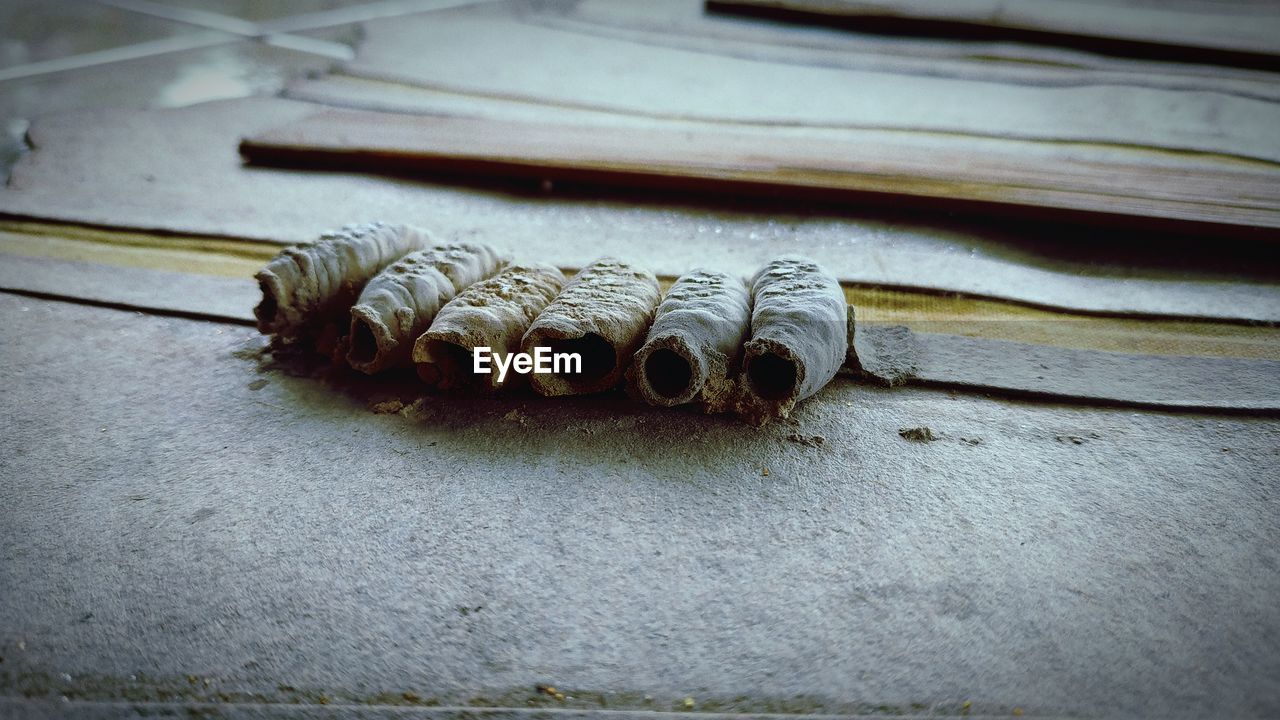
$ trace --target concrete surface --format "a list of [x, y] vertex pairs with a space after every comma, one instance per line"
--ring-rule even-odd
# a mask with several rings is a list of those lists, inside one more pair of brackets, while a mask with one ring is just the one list
[[[730, 419], [639, 408], [616, 395], [564, 400], [435, 398], [416, 404], [403, 384], [358, 378], [263, 354], [264, 340], [247, 328], [0, 295], [5, 341], [0, 344], [0, 483], [0, 713], [91, 717], [215, 706], [233, 717], [289, 713], [333, 717], [324, 702], [389, 714], [460, 705], [654, 710], [741, 711], [956, 714], [1190, 717], [1273, 716], [1280, 712], [1280, 476], [1280, 424], [1265, 418], [1156, 413], [1016, 402], [914, 389], [881, 390], [838, 380], [787, 423], [755, 431]], [[932, 443], [908, 442], [898, 431], [924, 424], [941, 438]], [[564, 702], [535, 691], [541, 682], [563, 690]]]
[[[408, 385], [328, 373], [305, 362], [263, 355], [263, 339], [244, 328], [0, 294], [0, 718], [233, 717], [617, 717], [837, 714], [870, 715], [1264, 717], [1280, 715], [1279, 424], [1274, 418], [1158, 413], [1000, 400], [919, 389], [879, 390], [839, 379], [789, 423], [756, 432], [730, 419], [648, 410], [613, 396], [568, 400], [435, 398], [419, 404]], [[204, 29], [85, 2], [0, 2], [0, 68], [17, 78], [0, 81], [0, 177], [21, 152], [29, 120], [59, 110], [186, 105], [214, 98], [268, 94], [331, 60], [245, 40], [52, 74], [22, 75], [22, 67], [148, 41], [189, 38]], [[991, 258], [1105, 276], [1162, 279], [1194, 270], [1210, 280], [1274, 285], [1274, 252], [1164, 245], [1095, 243], [1083, 260], [1078, 236], [1024, 243], [1009, 234], [952, 239], [946, 261], [978, 276]], [[837, 221], [786, 218], [764, 234], [846, 254], [883, 235], [909, 251], [921, 242], [894, 220], [872, 222], [872, 240], [832, 235]], [[649, 198], [621, 218], [651, 217], [640, 239], [711, 242], [740, 210], [707, 210], [676, 224]], [[339, 3], [180, 0], [183, 6], [264, 21]], [[244, 303], [212, 284], [190, 289], [200, 309], [218, 292], [231, 313]], [[351, 44], [358, 34], [351, 25], [303, 35]], [[940, 440], [910, 443], [898, 431], [927, 424]], [[525, 214], [529, 235], [547, 235], [547, 217]], [[132, 302], [139, 289], [126, 282], [115, 302]], [[234, 160], [236, 130], [218, 151]], [[91, 143], [104, 144], [101, 113]], [[164, 213], [200, 210], [169, 202]], [[564, 701], [536, 688], [554, 684]]]
[[[289, 79], [330, 68], [334, 60], [307, 52], [275, 47], [189, 24], [86, 0], [5, 0], [0, 3], [0, 178], [6, 178], [10, 167], [24, 150], [23, 136], [32, 119], [52, 112], [113, 107], [174, 107], [216, 99], [277, 93]], [[252, 22], [360, 3], [356, 0], [291, 0], [287, 3], [264, 3], [241, 0], [184, 0], [167, 3], [199, 11], [220, 13]], [[303, 37], [351, 45], [360, 32], [354, 24], [297, 33]], [[172, 51], [128, 59], [131, 53], [166, 42]], [[47, 73], [50, 64], [67, 63], [70, 69]]]

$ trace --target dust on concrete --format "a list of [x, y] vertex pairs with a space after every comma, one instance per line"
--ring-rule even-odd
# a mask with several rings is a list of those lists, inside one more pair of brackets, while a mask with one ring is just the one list
[[786, 436], [786, 439], [794, 443], [808, 447], [815, 448], [820, 448], [826, 445], [827, 441], [824, 435], [806, 435], [796, 432], [792, 432]]
[[[559, 686], [548, 682], [469, 695], [433, 694], [422, 688], [377, 689], [364, 692], [280, 682], [267, 682], [257, 678], [135, 673], [127, 676], [52, 673], [31, 670], [18, 672], [0, 671], [0, 697], [34, 700], [135, 703], [134, 711], [157, 711], [156, 704], [174, 704], [197, 712], [247, 704], [285, 707], [334, 706], [358, 712], [354, 707], [461, 707], [490, 710], [559, 708], [581, 712], [590, 711], [686, 712], [695, 709], [700, 712], [793, 715], [824, 714], [886, 716], [918, 715], [965, 716], [974, 708], [970, 700], [886, 704], [834, 702], [807, 695], [788, 697], [767, 695], [699, 696], [678, 693], [665, 696], [631, 691], [597, 691]], [[1015, 706], [991, 704], [981, 709], [986, 714], [1008, 715]]]
[[911, 442], [926, 443], [935, 441], [941, 438], [927, 426], [921, 426], [917, 427], [905, 427], [899, 429], [898, 434], [903, 438]]
[[1083, 445], [1087, 443], [1091, 440], [1095, 440], [1101, 438], [1101, 434], [1091, 431], [1080, 435], [1067, 433], [1057, 434], [1054, 437], [1057, 442], [1066, 444], [1079, 445]]

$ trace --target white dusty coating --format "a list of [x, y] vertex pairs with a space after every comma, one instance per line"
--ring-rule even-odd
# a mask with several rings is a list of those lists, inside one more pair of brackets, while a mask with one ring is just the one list
[[476, 347], [489, 347], [496, 358], [520, 351], [521, 342], [530, 325], [562, 289], [566, 278], [557, 267], [541, 263], [509, 265], [495, 276], [474, 284], [448, 302], [440, 311], [428, 330], [416, 340], [412, 355], [420, 377], [428, 384], [443, 390], [469, 386], [492, 392], [510, 386], [525, 375], [509, 371], [501, 383], [498, 374], [475, 375], [471, 366], [472, 352]]
[[347, 312], [369, 280], [385, 267], [406, 254], [427, 246], [430, 242], [429, 234], [421, 229], [405, 225], [374, 222], [349, 225], [323, 235], [314, 243], [286, 248], [254, 276], [263, 291], [263, 299], [255, 309], [258, 330], [287, 338], [322, 333], [330, 323], [345, 330]]
[[353, 368], [369, 374], [409, 364], [415, 340], [426, 331], [442, 307], [456, 295], [474, 283], [492, 276], [505, 266], [510, 258], [484, 243], [452, 243], [414, 252], [399, 259], [370, 280], [350, 312], [350, 331], [347, 361]]
[[723, 272], [700, 269], [681, 276], [669, 289], [656, 311], [653, 325], [627, 373], [629, 393], [652, 405], [668, 407], [695, 401], [706, 412], [720, 412], [732, 406], [734, 395], [734, 380], [741, 351], [750, 324], [750, 298], [744, 279]]
[[553, 352], [578, 352], [582, 358], [582, 374], [532, 374], [531, 385], [540, 394], [550, 396], [590, 393], [609, 389], [618, 383], [636, 349], [640, 346], [660, 297], [659, 286], [654, 274], [612, 258], [604, 258], [584, 268], [568, 283], [560, 294], [531, 325], [522, 343], [522, 351], [532, 353], [537, 346], [550, 347]]
[[798, 402], [817, 393], [835, 376], [846, 356], [848, 340], [847, 304], [841, 287], [835, 278], [811, 260], [790, 256], [773, 260], [756, 273], [751, 282], [753, 301], [750, 340], [744, 345], [740, 395], [736, 409], [750, 422], [760, 425], [772, 417], [787, 417]]

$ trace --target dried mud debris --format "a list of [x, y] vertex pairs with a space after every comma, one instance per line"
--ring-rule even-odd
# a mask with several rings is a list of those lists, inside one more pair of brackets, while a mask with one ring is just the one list
[[557, 689], [556, 687], [549, 685], [537, 685], [535, 688], [536, 692], [553, 698], [559, 701], [565, 700], [565, 694]]
[[900, 428], [898, 434], [903, 438], [909, 441], [923, 443], [932, 442], [941, 439], [927, 426], [920, 426], [918, 427]]
[[815, 448], [823, 447], [826, 443], [826, 438], [821, 435], [805, 435], [794, 432], [786, 436], [787, 440], [805, 446]]
[[399, 414], [405, 407], [404, 402], [397, 398], [393, 398], [370, 403], [370, 409], [376, 414]]
[[1066, 433], [1054, 435], [1054, 439], [1060, 443], [1076, 445], [1083, 445], [1087, 443], [1091, 440], [1101, 439], [1101, 435], [1095, 431], [1090, 431], [1081, 435]]
[[854, 326], [852, 305], [849, 309], [850, 319], [849, 344], [845, 366], [856, 376], [889, 387], [901, 385], [918, 373], [919, 351], [915, 337], [910, 329], [904, 326]]

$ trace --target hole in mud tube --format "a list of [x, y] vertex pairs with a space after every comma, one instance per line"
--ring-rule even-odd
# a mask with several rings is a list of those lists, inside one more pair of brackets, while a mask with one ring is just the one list
[[265, 323], [270, 323], [274, 321], [278, 312], [278, 301], [269, 283], [264, 280], [259, 282], [263, 297], [255, 312], [258, 319]]
[[779, 400], [790, 395], [796, 386], [797, 374], [795, 363], [773, 353], [765, 353], [751, 358], [748, 369], [748, 376], [752, 389], [758, 396], [767, 400]]
[[375, 358], [378, 351], [377, 342], [371, 329], [365, 321], [359, 320], [354, 325], [354, 331], [351, 339], [350, 358], [353, 362], [364, 363], [370, 362]]
[[[472, 350], [457, 344], [440, 340], [432, 340], [427, 347], [439, 373], [438, 383], [445, 388], [478, 385], [482, 384], [480, 375], [474, 374], [474, 358]], [[496, 365], [491, 361], [491, 371], [496, 382]], [[504, 384], [511, 381], [512, 373], [508, 372]]]
[[[590, 383], [601, 379], [608, 375], [616, 367], [616, 354], [610, 343], [597, 334], [589, 333], [581, 338], [551, 341], [549, 347], [553, 354], [564, 353], [575, 353], [581, 356], [581, 373], [567, 372], [559, 372], [555, 374], [571, 383]], [[569, 370], [576, 364], [569, 363]]]
[[689, 362], [676, 352], [667, 348], [660, 348], [652, 352], [645, 361], [645, 377], [650, 387], [658, 394], [667, 398], [677, 397], [686, 392], [692, 379], [693, 372]]

